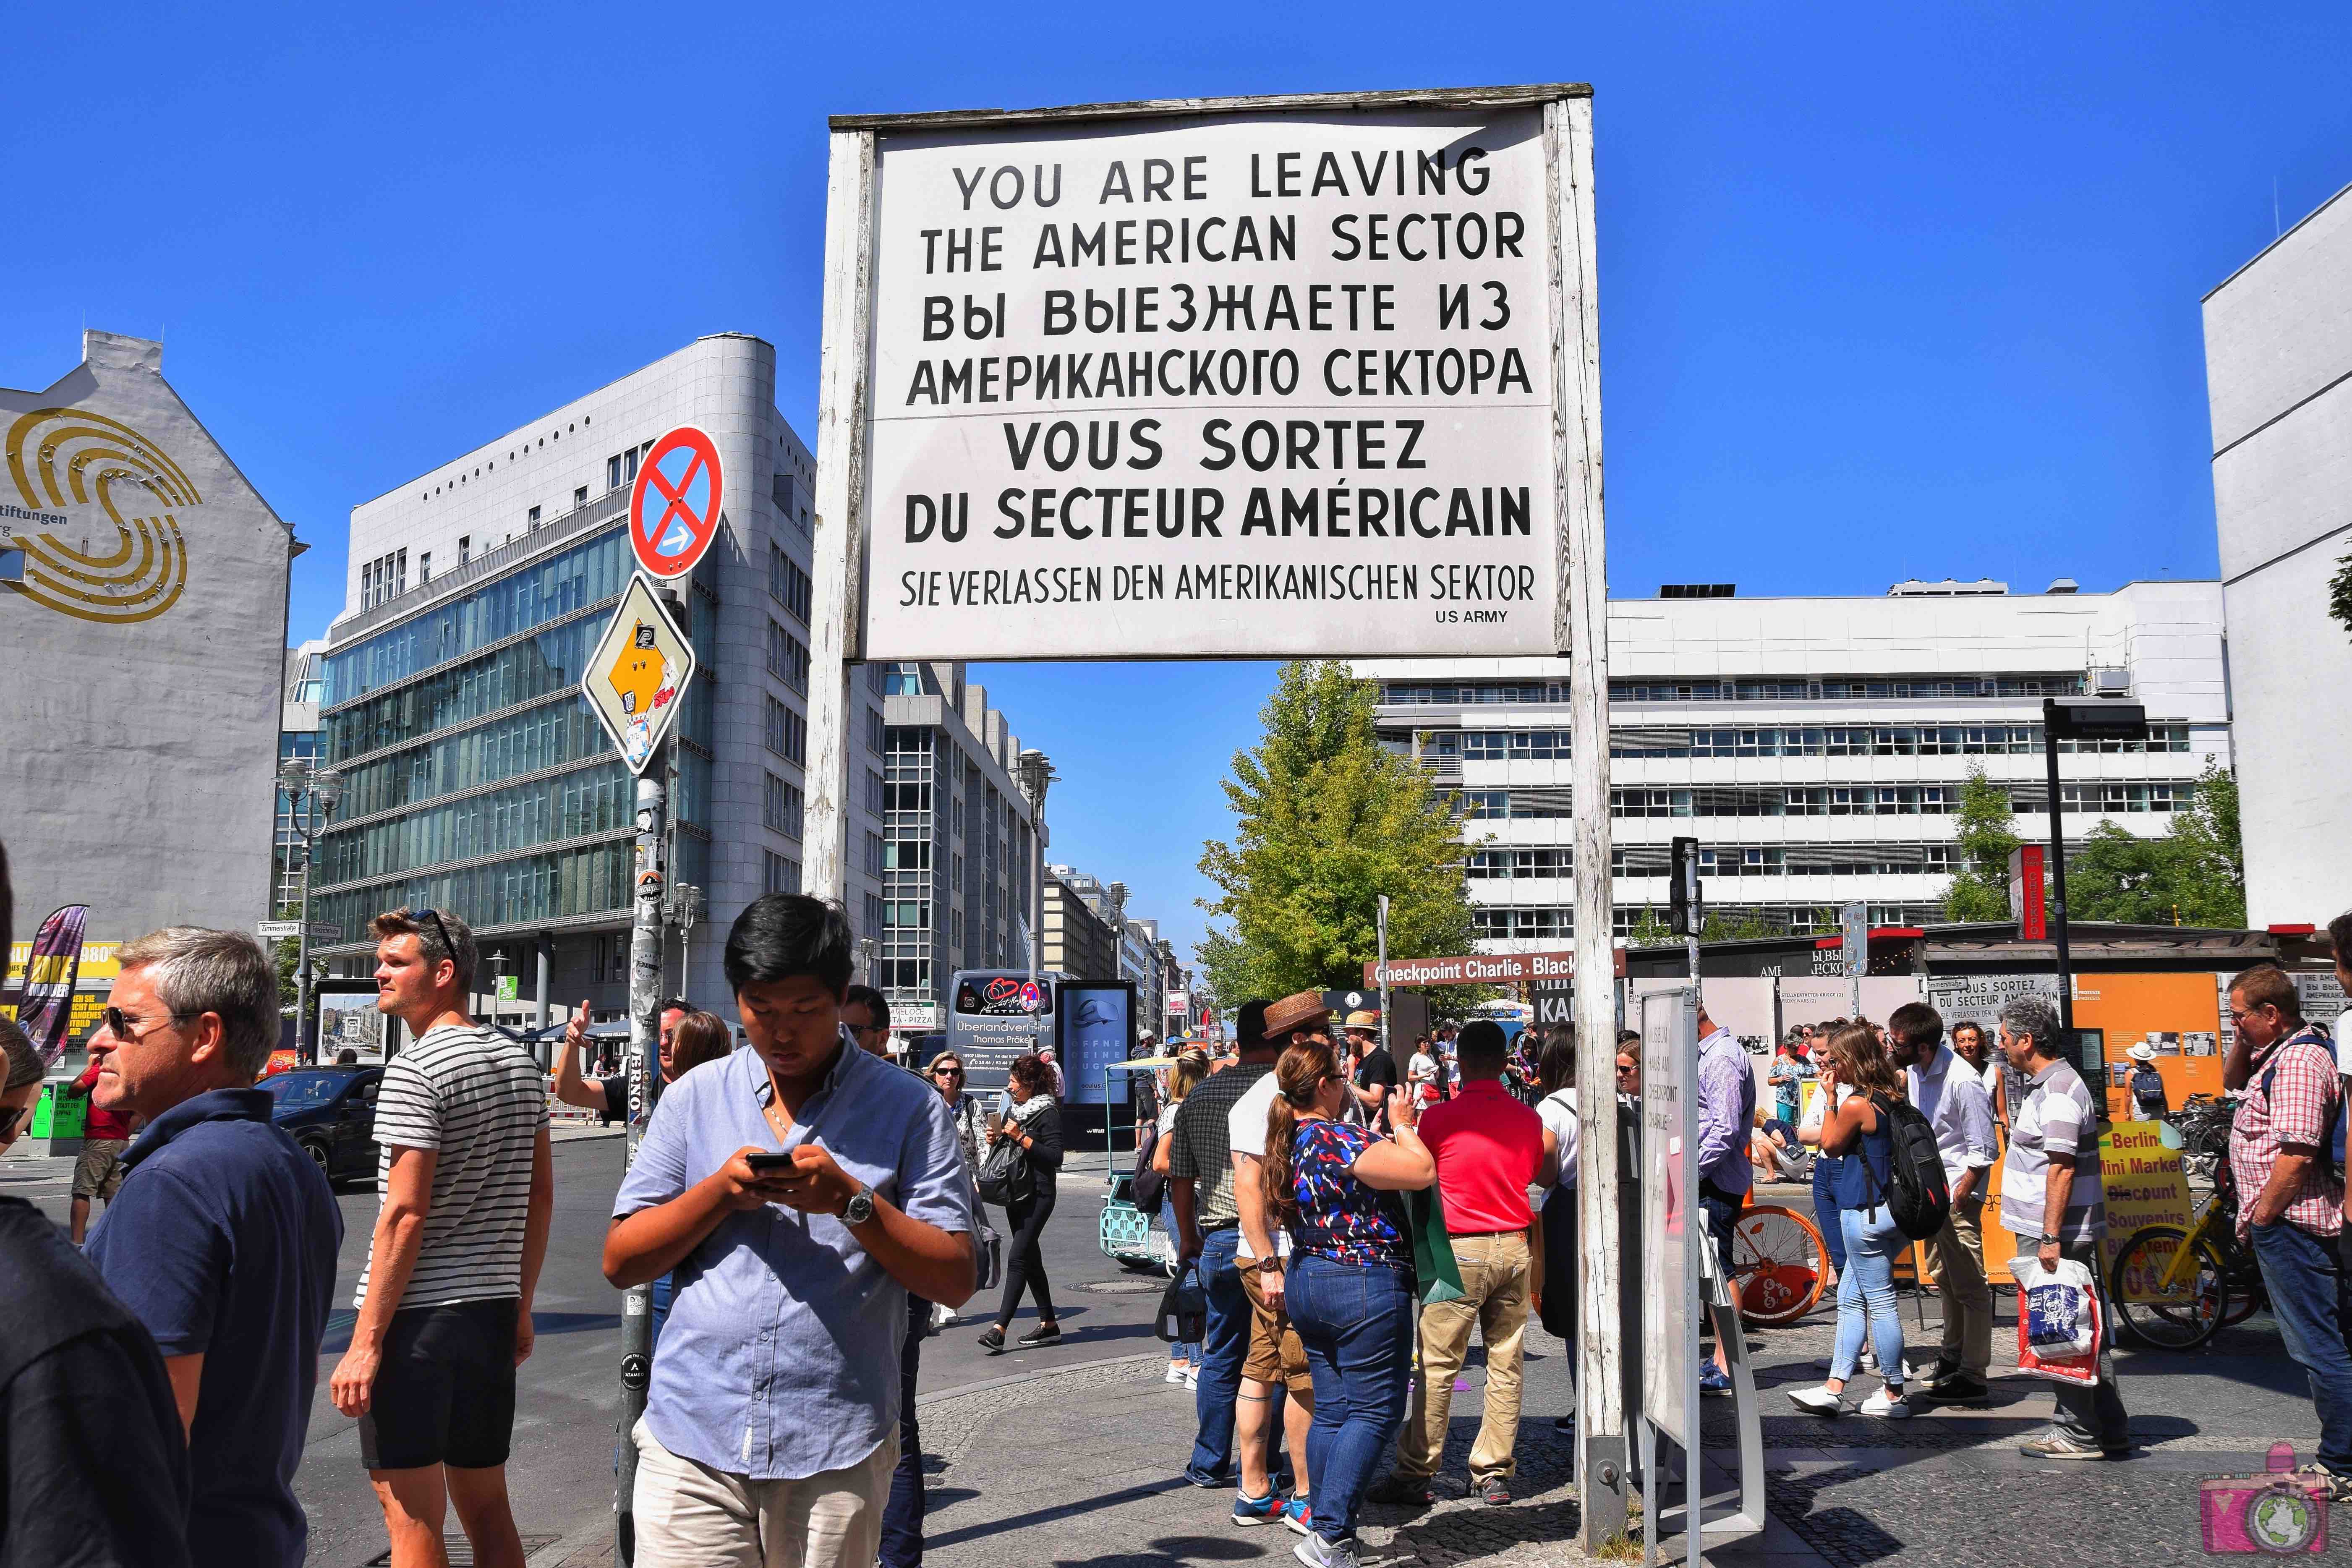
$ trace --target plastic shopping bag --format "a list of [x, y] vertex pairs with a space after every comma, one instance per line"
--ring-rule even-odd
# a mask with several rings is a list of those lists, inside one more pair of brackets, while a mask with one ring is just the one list
[[2019, 1292], [2019, 1360], [2021, 1372], [2057, 1382], [2087, 1386], [2098, 1382], [2098, 1359], [2104, 1331], [2101, 1308], [2092, 1274], [2083, 1263], [2062, 1258], [2054, 1268], [2044, 1269], [2036, 1258], [2024, 1256], [2011, 1264]]

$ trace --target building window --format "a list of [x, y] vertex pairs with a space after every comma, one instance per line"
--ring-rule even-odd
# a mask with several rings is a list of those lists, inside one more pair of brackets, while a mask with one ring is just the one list
[[811, 658], [807, 647], [771, 619], [767, 625], [767, 667], [770, 672], [797, 691], [807, 692]]
[[607, 492], [633, 482], [637, 472], [638, 453], [636, 448], [633, 447], [625, 452], [607, 457]]
[[541, 508], [538, 506], [532, 506], [528, 510], [527, 518], [528, 528], [535, 530], [541, 525]]
[[950, 945], [956, 958], [961, 961], [963, 943], [963, 912], [960, 910], [950, 910]]
[[420, 586], [430, 582], [431, 574], [431, 552], [420, 552], [419, 561], [419, 583]]
[[869, 832], [866, 836], [866, 868], [868, 875], [878, 878], [885, 874], [885, 842], [880, 835]]
[[588, 486], [575, 487], [572, 499], [573, 509], [577, 510], [587, 505], [589, 495]]
[[470, 559], [470, 536], [460, 536], [457, 544], [460, 564], [464, 566]]
[[801, 889], [801, 864], [771, 851], [763, 851], [763, 893], [798, 893]]
[[772, 696], [766, 699], [766, 720], [764, 740], [767, 749], [797, 764], [805, 765], [806, 724], [803, 718]]
[[804, 798], [801, 790], [772, 773], [763, 774], [763, 826], [785, 837], [798, 839], [803, 836]]
[[789, 519], [794, 509], [794, 478], [790, 472], [777, 471], [772, 477], [772, 503]]
[[812, 610], [813, 584], [808, 574], [803, 570], [779, 548], [771, 545], [770, 593], [803, 626], [809, 625]]
[[919, 665], [912, 663], [900, 663], [890, 666], [886, 679], [885, 690], [887, 695], [920, 696], [922, 689]]
[[868, 750], [877, 754], [883, 753], [886, 749], [886, 741], [884, 717], [881, 711], [869, 707], [866, 710], [866, 745]]
[[864, 899], [865, 923], [862, 934], [880, 940], [887, 922], [884, 901], [878, 894], [867, 893]]

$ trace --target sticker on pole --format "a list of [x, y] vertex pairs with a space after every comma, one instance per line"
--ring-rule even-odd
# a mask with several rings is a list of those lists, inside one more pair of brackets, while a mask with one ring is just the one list
[[629, 511], [629, 535], [638, 563], [653, 576], [665, 580], [685, 575], [699, 561], [718, 531], [723, 496], [721, 464], [711, 438], [697, 426], [680, 426], [657, 439], [636, 474]]
[[695, 652], [662, 602], [649, 576], [635, 574], [614, 618], [590, 658], [580, 688], [632, 773], [642, 775], [668, 734], [697, 668]]

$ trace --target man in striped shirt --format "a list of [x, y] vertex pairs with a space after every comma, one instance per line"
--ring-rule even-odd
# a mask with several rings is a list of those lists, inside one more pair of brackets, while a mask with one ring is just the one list
[[444, 1504], [454, 1505], [477, 1562], [485, 1568], [521, 1568], [525, 1559], [508, 1500], [504, 1473], [515, 1411], [515, 1369], [532, 1351], [531, 1303], [548, 1237], [553, 1194], [545, 1084], [533, 1059], [506, 1037], [476, 1024], [464, 1010], [478, 957], [469, 925], [449, 910], [404, 909], [376, 917], [378, 1008], [406, 1024], [415, 1042], [388, 1063], [376, 1106], [382, 1206], [358, 1289], [352, 1344], [330, 1382], [335, 1407], [360, 1421], [361, 1451], [385, 1516], [394, 1568], [443, 1563]]

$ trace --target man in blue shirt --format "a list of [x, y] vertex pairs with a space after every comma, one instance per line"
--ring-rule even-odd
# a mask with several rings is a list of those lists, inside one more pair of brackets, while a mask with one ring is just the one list
[[145, 1130], [122, 1157], [127, 1172], [121, 1192], [90, 1235], [86, 1254], [111, 1290], [147, 1328], [160, 1348], [188, 1444], [191, 1487], [188, 1535], [193, 1563], [229, 1568], [297, 1568], [306, 1558], [307, 1520], [289, 1486], [301, 1457], [343, 1224], [324, 1174], [271, 1120], [272, 1096], [252, 1086], [279, 1036], [276, 966], [249, 935], [175, 926], [142, 937], [119, 950], [120, 972], [89, 1051], [100, 1065], [93, 1102], [145, 1120]]
[[[1752, 1179], [1748, 1150], [1757, 1095], [1754, 1078], [1740, 1040], [1709, 1016], [1702, 999], [1697, 1011], [1698, 1050], [1697, 1100], [1699, 1205], [1728, 1291], [1736, 1322], [1741, 1295], [1732, 1272], [1734, 1226], [1747, 1199]], [[1714, 1359], [1701, 1369], [1700, 1386], [1704, 1394], [1724, 1396], [1732, 1393], [1723, 1350], [1717, 1346]]]
[[852, 935], [839, 907], [801, 895], [769, 894], [748, 907], [730, 931], [722, 960], [751, 1047], [681, 1079], [662, 1098], [617, 1196], [603, 1259], [607, 1279], [623, 1289], [675, 1269], [676, 1293], [643, 1417], [632, 1436], [641, 1454], [633, 1504], [640, 1567], [788, 1560], [813, 1568], [863, 1568], [875, 1561], [898, 1443], [899, 1369], [908, 1322], [907, 1293], [959, 1307], [975, 1289], [972, 1208], [961, 1152], [942, 1099], [916, 1078], [856, 1047], [840, 1024], [852, 966]]

